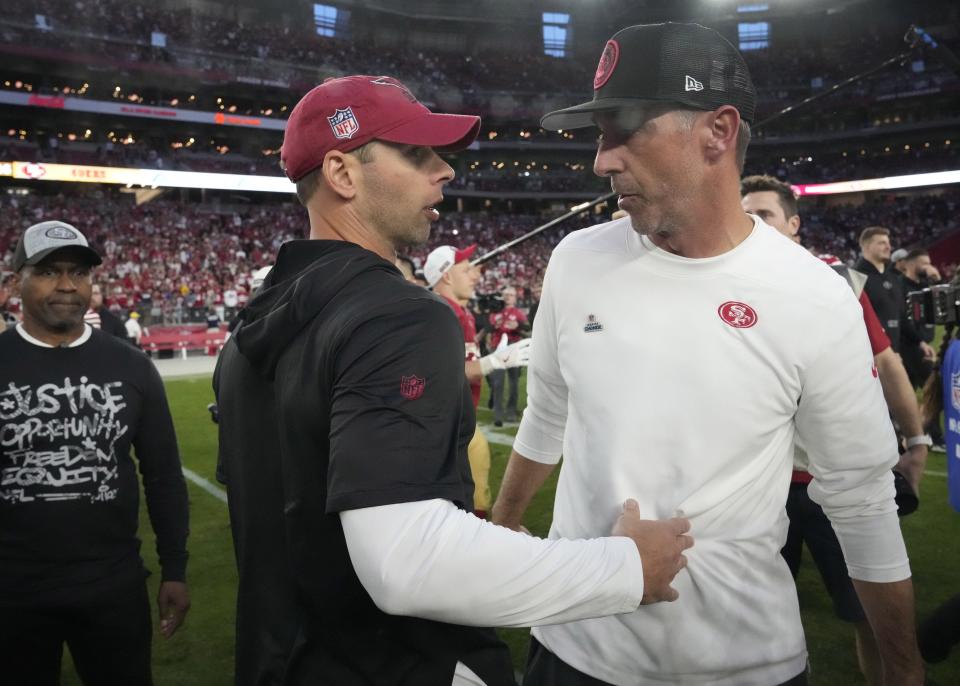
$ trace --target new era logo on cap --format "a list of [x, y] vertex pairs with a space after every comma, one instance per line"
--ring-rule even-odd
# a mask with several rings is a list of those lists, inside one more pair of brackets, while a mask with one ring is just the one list
[[692, 77], [686, 74], [685, 79], [685, 91], [702, 91], [704, 88], [703, 84]]
[[546, 114], [540, 124], [547, 130], [563, 130], [596, 126], [596, 113], [617, 111], [643, 106], [651, 102], [668, 103], [678, 107], [710, 111], [726, 105], [735, 107], [744, 121], [752, 122], [756, 106], [756, 92], [743, 57], [731, 43], [715, 30], [697, 24], [668, 22], [632, 26], [622, 29], [607, 42], [594, 77], [594, 97], [592, 101]]

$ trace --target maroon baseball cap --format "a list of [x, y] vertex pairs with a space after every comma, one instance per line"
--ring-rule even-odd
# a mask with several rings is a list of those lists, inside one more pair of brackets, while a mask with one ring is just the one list
[[407, 87], [395, 79], [383, 76], [357, 75], [327, 80], [307, 93], [294, 108], [287, 122], [281, 153], [281, 163], [288, 178], [295, 182], [321, 165], [327, 153], [332, 150], [347, 152], [374, 140], [436, 148], [442, 151], [454, 151], [464, 149], [474, 141], [480, 129], [480, 118], [476, 116], [433, 113], [416, 99]]

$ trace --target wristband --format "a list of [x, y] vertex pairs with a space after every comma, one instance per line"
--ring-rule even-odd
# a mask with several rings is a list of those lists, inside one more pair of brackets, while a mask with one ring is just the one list
[[934, 444], [931, 438], [928, 434], [922, 434], [905, 439], [905, 445], [908, 450], [919, 445], [923, 445], [929, 448]]

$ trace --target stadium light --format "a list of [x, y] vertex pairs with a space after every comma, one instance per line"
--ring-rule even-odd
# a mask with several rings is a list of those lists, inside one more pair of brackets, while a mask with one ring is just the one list
[[[108, 167], [82, 165], [52, 164], [17, 161], [0, 161], [0, 176], [26, 180], [112, 184], [144, 187], [179, 188], [284, 193], [295, 193], [295, 185], [285, 177], [279, 176], [178, 171], [143, 168]], [[946, 171], [826, 183], [793, 185], [793, 189], [799, 196], [822, 195], [926, 187], [960, 183], [960, 170]]]

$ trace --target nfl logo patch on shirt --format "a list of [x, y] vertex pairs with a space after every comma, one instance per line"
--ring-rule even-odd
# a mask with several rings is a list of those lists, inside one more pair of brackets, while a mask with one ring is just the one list
[[589, 333], [590, 332], [602, 331], [603, 327], [594, 314], [590, 314], [587, 319], [587, 323], [584, 327], [584, 331]]

